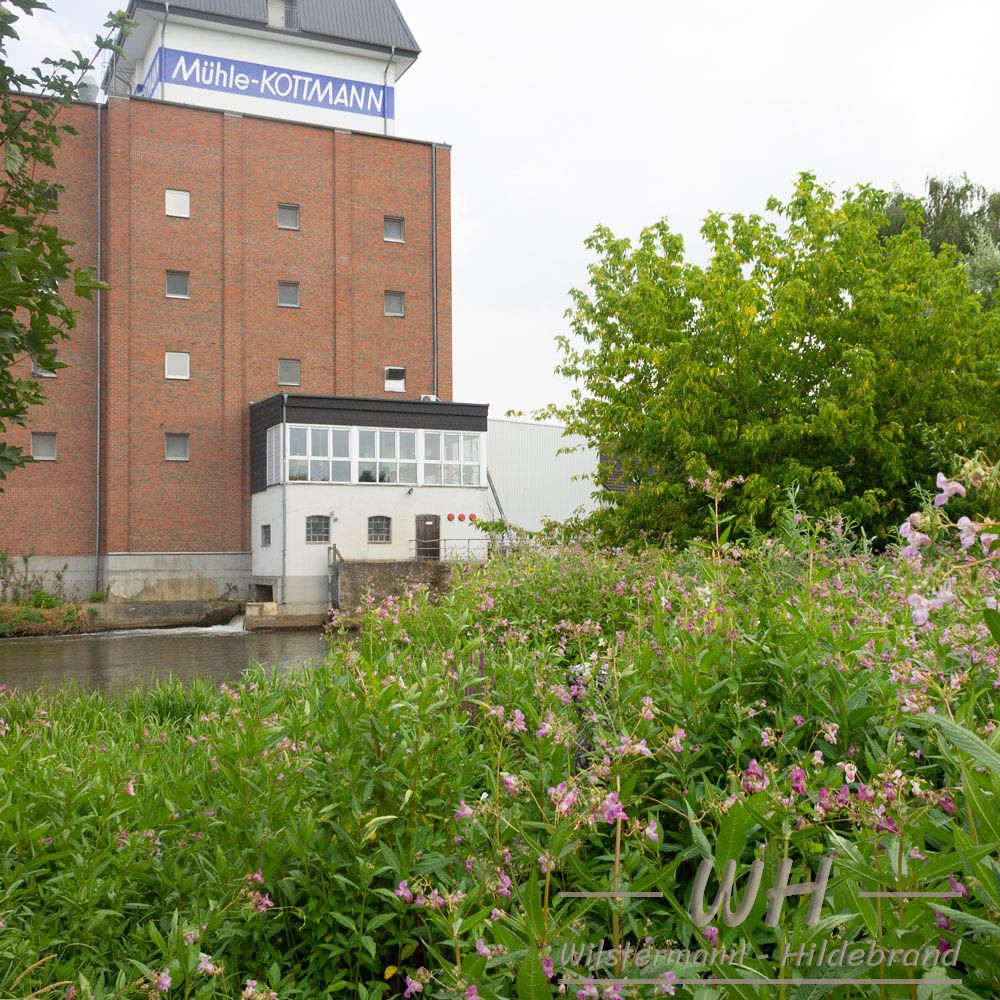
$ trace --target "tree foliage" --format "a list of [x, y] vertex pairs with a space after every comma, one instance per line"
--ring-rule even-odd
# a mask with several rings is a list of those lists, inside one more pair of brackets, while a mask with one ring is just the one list
[[[923, 218], [920, 228], [936, 253], [945, 245], [957, 248], [967, 262], [971, 287], [992, 303], [1000, 278], [1000, 191], [990, 191], [964, 175], [958, 178], [928, 178], [922, 203]], [[901, 192], [895, 192], [887, 209], [888, 225], [883, 232], [899, 234], [904, 227], [909, 207], [915, 199]]]
[[891, 195], [863, 186], [840, 196], [803, 173], [789, 201], [770, 200], [767, 215], [709, 215], [701, 231], [711, 253], [705, 267], [686, 261], [683, 241], [663, 220], [643, 231], [636, 244], [600, 226], [586, 243], [598, 258], [590, 267], [589, 289], [572, 291], [571, 337], [562, 337], [559, 372], [576, 383], [569, 406], [549, 409], [608, 458], [604, 473], [616, 472], [627, 487], [597, 519], [613, 540], [691, 536], [706, 530], [706, 498], [686, 483], [713, 470], [722, 478], [747, 477], [725, 500], [739, 528], [766, 527], [790, 490], [797, 490], [802, 508], [820, 516], [835, 509], [877, 535], [905, 516], [914, 484], [927, 484], [957, 454], [969, 454], [1000, 442], [998, 318], [971, 289], [958, 249], [943, 245], [937, 253], [921, 232], [921, 206], [910, 204], [899, 232], [886, 234]]
[[[10, 63], [8, 46], [19, 38], [15, 26], [21, 17], [51, 8], [38, 0], [10, 0], [0, 6], [0, 436], [13, 425], [23, 424], [29, 407], [43, 403], [42, 387], [36, 379], [15, 374], [15, 365], [26, 357], [34, 358], [39, 368], [52, 371], [64, 366], [57, 359], [57, 344], [76, 328], [76, 312], [66, 298], [67, 287], [77, 296], [90, 299], [100, 285], [92, 268], [74, 268], [71, 252], [72, 242], [61, 236], [50, 214], [61, 187], [51, 179], [57, 150], [72, 127], [59, 121], [60, 113], [77, 94], [82, 75], [93, 67], [93, 60], [76, 51], [68, 58], [48, 59], [26, 73], [16, 70]], [[27, 460], [20, 450], [0, 440], [0, 479]], [[132, 24], [121, 15], [112, 15], [105, 26], [116, 35]], [[109, 36], [95, 40], [98, 49], [115, 48]]]

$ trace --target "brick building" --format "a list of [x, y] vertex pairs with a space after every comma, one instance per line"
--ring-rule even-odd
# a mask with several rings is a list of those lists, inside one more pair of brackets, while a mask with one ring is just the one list
[[[451, 406], [450, 148], [394, 137], [396, 83], [420, 52], [393, 0], [131, 0], [129, 11], [139, 24], [107, 71], [102, 101], [94, 87], [66, 113], [77, 131], [58, 153], [58, 227], [75, 242], [76, 263], [97, 267], [111, 288], [95, 303], [80, 302], [79, 328], [58, 353], [68, 367], [45, 379], [47, 402], [8, 436], [37, 459], [9, 477], [0, 496], [0, 550], [31, 555], [38, 570], [68, 567], [67, 580], [79, 594], [102, 588], [122, 599], [194, 599], [246, 594], [255, 576], [252, 553], [272, 527], [251, 523], [250, 407], [278, 397], [365, 398], [367, 425], [384, 429], [406, 399], [416, 404], [402, 426], [466, 430], [466, 451], [485, 463], [475, 436], [486, 416]], [[440, 471], [420, 430], [412, 474], [403, 459], [373, 482], [419, 500], [406, 517], [434, 508], [445, 518], [456, 504]], [[350, 483], [369, 483], [365, 431], [351, 430]], [[277, 446], [283, 484], [295, 459], [287, 433]], [[335, 484], [338, 466], [319, 459], [312, 471]], [[464, 487], [483, 492], [487, 474], [467, 471]], [[470, 509], [486, 512], [479, 492], [461, 501]], [[416, 418], [421, 400], [434, 417]], [[412, 448], [406, 436], [391, 447]]]

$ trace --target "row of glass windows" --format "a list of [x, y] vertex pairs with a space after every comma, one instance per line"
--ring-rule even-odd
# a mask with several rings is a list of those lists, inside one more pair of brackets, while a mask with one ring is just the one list
[[[30, 440], [31, 457], [36, 461], [58, 461], [58, 442], [56, 433], [48, 432], [32, 432]], [[188, 462], [190, 457], [190, 441], [188, 433], [165, 433], [164, 438], [164, 458], [168, 461]]]
[[[306, 518], [305, 527], [305, 543], [310, 544], [329, 544], [331, 537], [329, 515], [311, 515]], [[392, 519], [384, 515], [373, 515], [368, 518], [368, 544], [392, 544]], [[272, 541], [272, 530], [270, 524], [263, 524], [261, 528], [261, 548], [270, 548]]]
[[[187, 219], [191, 217], [191, 196], [189, 190], [167, 189], [165, 193], [165, 214], [170, 217]], [[277, 208], [277, 228], [290, 231], [300, 231], [302, 227], [301, 205], [294, 203], [278, 203]], [[401, 216], [383, 216], [383, 241], [391, 243], [405, 243], [405, 218]]]
[[[190, 300], [191, 296], [190, 271], [166, 270], [165, 296], [169, 298]], [[301, 283], [292, 281], [277, 281], [277, 306], [284, 308], [302, 308]], [[385, 317], [402, 318], [406, 316], [406, 293], [401, 291], [386, 290], [384, 294], [383, 307]]]
[[[478, 486], [482, 484], [481, 434], [415, 430], [290, 426], [287, 430], [286, 452], [287, 458], [286, 479], [294, 483], [362, 483], [415, 485]], [[281, 426], [269, 429], [267, 445], [268, 486], [281, 481]]]

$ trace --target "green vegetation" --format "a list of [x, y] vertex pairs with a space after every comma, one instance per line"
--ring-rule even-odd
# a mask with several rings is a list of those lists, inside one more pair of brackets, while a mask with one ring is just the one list
[[[923, 558], [872, 554], [849, 539], [840, 521], [818, 523], [786, 508], [774, 536], [737, 548], [723, 539], [680, 552], [649, 549], [632, 553], [538, 545], [466, 573], [437, 601], [420, 592], [366, 608], [359, 638], [335, 644], [323, 669], [286, 678], [254, 673], [236, 688], [166, 685], [116, 701], [71, 691], [0, 696], [0, 996], [25, 997], [50, 987], [79, 997], [406, 996], [533, 999], [554, 996], [559, 977], [587, 973], [563, 946], [644, 940], [694, 950], [748, 940], [758, 952], [736, 966], [658, 957], [640, 972], [634, 955], [600, 971], [601, 977], [652, 976], [686, 997], [814, 997], [811, 986], [752, 987], [752, 978], [779, 975], [773, 951], [826, 940], [951, 955], [957, 965], [931, 971], [954, 985], [920, 985], [926, 971], [897, 957], [847, 974], [902, 979], [909, 985], [841, 989], [842, 997], [995, 997], [1000, 989], [1000, 758], [996, 725], [1000, 618], [993, 612], [1000, 584], [989, 525], [952, 522], [930, 501], [908, 524], [907, 541]], [[793, 860], [792, 882], [808, 881], [831, 851], [836, 857], [818, 928], [806, 927], [806, 902], [788, 899], [776, 928], [764, 926], [764, 890], [743, 926], [729, 929], [717, 918], [699, 931], [685, 911], [701, 859], [740, 861], [740, 888], [755, 857], [763, 862], [767, 889], [782, 855]], [[662, 899], [561, 899], [560, 890], [663, 892]], [[670, 977], [706, 979], [713, 974], [749, 980], [727, 991], [675, 986]], [[954, 898], [880, 901], [863, 893], [900, 890], [953, 892]], [[939, 495], [956, 502], [963, 487], [946, 481]]]
[[571, 404], [550, 411], [597, 448], [628, 487], [593, 522], [612, 544], [669, 539], [682, 542], [706, 530], [705, 514], [685, 482], [716, 469], [723, 480], [746, 478], [729, 500], [738, 531], [770, 530], [790, 488], [810, 515], [824, 517], [836, 510], [884, 542], [909, 509], [914, 484], [927, 481], [956, 455], [969, 456], [1000, 441], [1000, 312], [970, 288], [969, 272], [958, 248], [932, 244], [923, 233], [924, 207], [864, 186], [839, 196], [805, 173], [787, 202], [769, 201], [768, 216], [710, 214], [701, 231], [711, 251], [707, 266], [687, 262], [683, 240], [663, 221], [645, 230], [636, 244], [599, 227], [587, 244], [597, 258], [590, 268], [589, 289], [575, 291], [559, 371], [577, 384]]
[[[74, 130], [58, 117], [76, 95], [82, 76], [93, 68], [95, 60], [75, 51], [71, 58], [49, 59], [26, 74], [15, 71], [8, 62], [7, 49], [10, 41], [18, 38], [16, 27], [20, 17], [50, 8], [39, 0], [14, 0], [0, 6], [0, 232], [4, 235], [0, 241], [0, 436], [14, 425], [23, 425], [28, 408], [44, 401], [41, 385], [35, 377], [21, 377], [13, 367], [30, 356], [42, 370], [53, 371], [65, 366], [56, 357], [57, 343], [75, 329], [77, 315], [64, 293], [67, 282], [75, 296], [90, 299], [101, 285], [92, 269], [72, 267], [71, 242], [60, 235], [50, 215], [63, 187], [50, 179], [56, 152], [65, 136]], [[0, 441], [0, 482], [14, 468], [30, 460], [20, 449]], [[115, 35], [133, 23], [120, 14], [110, 16], [105, 26]], [[95, 40], [98, 50], [113, 48], [110, 36]]]

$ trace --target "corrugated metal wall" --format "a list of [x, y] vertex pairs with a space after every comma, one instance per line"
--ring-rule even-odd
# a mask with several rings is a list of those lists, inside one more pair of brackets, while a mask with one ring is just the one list
[[562, 521], [577, 513], [588, 513], [597, 507], [591, 495], [595, 488], [592, 478], [599, 465], [598, 452], [584, 447], [568, 454], [558, 454], [562, 448], [585, 444], [582, 438], [564, 435], [562, 427], [515, 420], [491, 419], [488, 426], [487, 464], [506, 517], [516, 527], [531, 531], [540, 530], [543, 519]]

